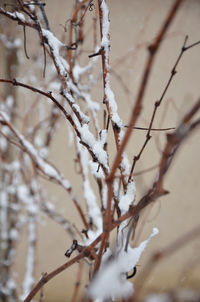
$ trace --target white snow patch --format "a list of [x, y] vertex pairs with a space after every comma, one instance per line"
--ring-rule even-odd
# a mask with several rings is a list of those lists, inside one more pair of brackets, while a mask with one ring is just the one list
[[154, 228], [152, 233], [147, 240], [143, 241], [137, 248], [128, 248], [127, 252], [122, 250], [116, 255], [106, 261], [103, 258], [102, 264], [99, 270], [95, 276], [88, 289], [88, 293], [89, 297], [94, 299], [101, 298], [99, 299], [120, 298], [125, 298], [130, 296], [134, 291], [133, 284], [126, 279], [126, 273], [130, 271], [134, 267], [135, 267], [139, 260], [145, 248], [149, 242], [154, 236], [158, 234], [158, 229]]
[[90, 132], [87, 124], [82, 125], [84, 126], [78, 128], [79, 134], [80, 132], [82, 142], [89, 146], [95, 156], [100, 163], [105, 167], [108, 172], [110, 171], [108, 164], [108, 159], [107, 152], [103, 149], [104, 143], [104, 141], [102, 146], [102, 142], [95, 139], [94, 135]]
[[63, 65], [62, 58], [60, 56], [59, 52], [61, 47], [65, 45], [64, 44], [54, 36], [52, 32], [48, 30], [44, 29], [42, 29], [42, 33], [44, 37], [45, 36], [48, 41], [48, 43], [50, 46], [52, 50], [56, 63], [59, 68], [60, 72], [62, 76], [65, 76], [66, 72], [64, 67]]
[[121, 211], [121, 213], [122, 215], [129, 210], [130, 204], [131, 206], [134, 202], [135, 196], [136, 187], [135, 189], [135, 183], [134, 181], [130, 181], [127, 186], [127, 189], [125, 194], [121, 197], [118, 205]]

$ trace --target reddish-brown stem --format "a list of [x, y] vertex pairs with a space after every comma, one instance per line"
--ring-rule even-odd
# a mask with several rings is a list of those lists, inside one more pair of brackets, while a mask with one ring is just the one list
[[108, 180], [111, 181], [114, 179], [115, 173], [121, 161], [121, 156], [128, 142], [130, 136], [132, 132], [132, 128], [134, 127], [142, 109], [142, 103], [147, 84], [151, 71], [155, 56], [156, 52], [157, 52], [164, 37], [168, 28], [172, 21], [182, 1], [183, 0], [176, 0], [171, 9], [164, 22], [162, 27], [157, 36], [154, 43], [153, 44], [149, 46], [148, 51], [149, 49], [149, 54], [147, 60], [144, 70], [141, 83], [140, 86], [137, 96], [134, 108], [133, 109], [130, 121], [123, 140], [117, 153], [112, 167], [110, 175], [108, 176]]
[[[59, 108], [66, 118], [68, 120], [75, 131], [78, 137], [81, 139], [81, 136], [77, 128], [71, 115], [67, 113], [67, 112], [63, 106], [53, 97], [51, 92], [45, 92], [32, 86], [19, 82], [15, 79], [12, 80], [0, 79], [0, 82], [7, 83], [9, 83], [15, 86], [20, 86], [28, 89], [32, 91], [40, 94], [48, 98]], [[80, 141], [88, 150], [88, 151], [91, 155], [93, 158], [95, 162], [96, 160], [96, 158], [94, 154], [87, 144], [81, 141]], [[100, 164], [102, 168], [105, 173], [105, 175], [107, 175], [107, 171], [104, 166]]]
[[106, 232], [109, 232], [120, 225], [123, 221], [131, 217], [138, 217], [141, 210], [159, 197], [167, 193], [162, 186], [164, 177], [170, 166], [174, 157], [175, 152], [187, 136], [200, 125], [200, 118], [189, 125], [189, 122], [200, 108], [200, 98], [189, 112], [185, 115], [176, 131], [169, 136], [160, 161], [158, 179], [153, 184], [150, 190], [143, 196], [135, 207], [130, 207], [129, 211], [124, 214], [111, 224], [109, 229], [107, 229], [100, 235], [88, 246], [84, 248], [80, 254], [50, 273], [44, 275], [41, 279], [35, 286], [31, 292], [23, 302], [30, 302], [31, 300], [41, 288], [44, 284], [51, 280], [54, 277], [78, 261], [79, 261], [85, 257], [88, 257], [93, 249], [100, 241], [105, 240], [106, 236]]
[[136, 293], [135, 293], [137, 297], [138, 298], [140, 292], [142, 287], [157, 264], [162, 260], [170, 256], [174, 253], [179, 249], [185, 246], [190, 242], [194, 240], [199, 236], [200, 236], [200, 225], [196, 227], [180, 237], [173, 242], [171, 243], [160, 251], [153, 254], [150, 259], [142, 273], [140, 275], [139, 280], [143, 280], [142, 281], [137, 283]]
[[[120, 146], [118, 144], [118, 150], [110, 173], [107, 178], [108, 189], [107, 206], [105, 215], [104, 220], [104, 228], [103, 239], [101, 243], [99, 254], [95, 264], [95, 271], [97, 270], [101, 262], [101, 260], [106, 244], [109, 235], [109, 231], [112, 217], [111, 216], [111, 202], [113, 194], [112, 189], [112, 185], [115, 175], [117, 169], [120, 165], [122, 158], [122, 154], [130, 137], [133, 128], [139, 116], [142, 109], [142, 103], [144, 94], [151, 70], [155, 55], [163, 39], [165, 34], [177, 11], [180, 5], [182, 0], [176, 0], [169, 13], [154, 43], [148, 47], [149, 54], [138, 93], [135, 105], [133, 109], [131, 119], [123, 140]], [[106, 85], [106, 79], [108, 72], [107, 68], [106, 61], [107, 60], [104, 48], [102, 48], [102, 62], [103, 70], [104, 92]], [[100, 21], [101, 39], [103, 35], [102, 31], [103, 25], [102, 26], [103, 15], [103, 11], [101, 6], [101, 2], [102, 1], [98, 0], [99, 8], [99, 17]], [[118, 131], [114, 130], [115, 138], [119, 143], [118, 136]], [[160, 190], [155, 197], [164, 194], [163, 190]], [[110, 116], [111, 112], [109, 107], [109, 103], [105, 101]]]
[[[106, 82], [108, 78], [109, 74], [108, 65], [109, 67], [109, 55], [108, 55], [104, 46], [102, 46], [99, 51], [95, 54], [90, 55], [89, 57], [92, 57], [96, 55], [101, 55], [102, 59], [103, 80], [104, 93], [103, 102], [105, 103], [108, 113], [109, 117], [112, 117], [112, 113], [111, 107], [109, 101], [107, 100], [106, 89]], [[121, 129], [112, 121], [112, 118], [111, 119], [112, 127], [114, 135], [117, 150], [119, 149], [120, 143], [120, 133]], [[101, 6], [101, 0], [98, 0], [99, 17], [100, 27], [101, 41], [103, 37], [103, 10]], [[126, 185], [126, 183], [125, 178], [123, 174], [123, 169], [119, 164], [119, 168], [121, 172], [123, 186], [125, 191]], [[108, 37], [107, 37], [108, 39], [110, 38]]]
[[73, 294], [71, 301], [72, 302], [76, 302], [77, 300], [78, 293], [80, 288], [82, 275], [83, 265], [83, 264], [81, 261], [78, 265], [78, 269], [77, 278], [75, 285], [74, 291]]
[[146, 138], [142, 147], [137, 156], [134, 156], [132, 167], [130, 173], [129, 179], [131, 179], [136, 163], [140, 158], [150, 139], [151, 139], [151, 134], [150, 136], [151, 131], [153, 131], [152, 127], [156, 114], [157, 111], [162, 102], [165, 95], [173, 79], [177, 72], [176, 69], [185, 51], [199, 44], [200, 42], [200, 41], [197, 42], [192, 44], [187, 47], [186, 48], [186, 44], [188, 37], [189, 36], [186, 36], [182, 47], [177, 59], [171, 71], [171, 74], [169, 78], [161, 96], [159, 100], [155, 102], [153, 111], [148, 129], [146, 136]]
[[[73, 30], [74, 26], [81, 25], [78, 23], [77, 25], [77, 18], [79, 13], [81, 9], [84, 5], [85, 3], [89, 1], [90, 0], [83, 0], [83, 1], [79, 3], [79, 4], [75, 10], [73, 14], [73, 16], [71, 20], [70, 21], [69, 39], [69, 45], [70, 47], [73, 43]], [[70, 68], [70, 75], [73, 79], [72, 71], [73, 67], [72, 56], [72, 51], [73, 50], [69, 49], [68, 54], [68, 61]], [[89, 3], [87, 7], [88, 9], [89, 5]], [[77, 43], [77, 41], [74, 42]]]

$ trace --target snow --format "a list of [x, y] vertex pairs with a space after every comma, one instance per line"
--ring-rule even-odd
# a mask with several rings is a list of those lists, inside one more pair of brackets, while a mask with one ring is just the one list
[[9, 278], [4, 286], [3, 287], [0, 282], [0, 293], [2, 292], [5, 295], [9, 297], [10, 297], [10, 301], [13, 301], [12, 292], [14, 290], [17, 288], [15, 281], [11, 278]]
[[147, 295], [146, 299], [145, 297], [145, 302], [170, 302], [172, 301], [170, 296], [165, 293], [161, 293], [157, 294], [151, 294]]
[[7, 141], [5, 137], [1, 136], [0, 139], [0, 150], [4, 152], [6, 151], [7, 147], [8, 146]]
[[98, 298], [102, 299], [117, 298], [124, 298], [128, 297], [132, 295], [134, 291], [133, 284], [126, 279], [126, 273], [130, 271], [135, 267], [139, 260], [143, 252], [147, 245], [154, 236], [158, 234], [158, 229], [154, 228], [151, 234], [148, 239], [142, 242], [138, 247], [134, 248], [129, 247], [127, 251], [121, 250], [115, 255], [111, 257], [107, 257], [102, 259], [102, 264], [88, 288], [88, 293], [89, 297], [94, 299]]
[[23, 14], [16, 11], [12, 13], [4, 10], [5, 9], [1, 9], [6, 12], [6, 14], [12, 17], [13, 17], [18, 20], [18, 19], [24, 23], [25, 21], [26, 23], [26, 19], [24, 15]]
[[74, 104], [72, 105], [72, 109], [80, 115], [82, 124], [88, 124], [90, 120], [89, 117], [82, 113], [79, 106], [80, 105]]
[[92, 65], [92, 60], [90, 60], [88, 64], [86, 66], [82, 67], [76, 63], [73, 69], [73, 76], [76, 83], [78, 83], [81, 75], [85, 74], [85, 73], [91, 69], [93, 64]]
[[93, 176], [97, 178], [101, 178], [104, 179], [105, 177], [101, 167], [98, 166], [100, 165], [96, 162], [93, 162], [91, 159], [89, 162], [90, 170]]
[[6, 105], [9, 109], [13, 109], [12, 108], [14, 104], [14, 101], [13, 96], [9, 95], [6, 99]]
[[109, 17], [109, 11], [106, 3], [105, 0], [102, 0], [101, 4], [101, 8], [103, 12], [102, 29], [102, 37], [101, 46], [102, 46], [108, 50], [109, 46], [109, 28], [110, 24]]
[[121, 211], [121, 213], [122, 215], [129, 210], [130, 205], [134, 203], [136, 187], [135, 189], [135, 183], [134, 181], [130, 181], [127, 186], [127, 189], [125, 194], [121, 197], [118, 205]]
[[101, 8], [103, 13], [102, 20], [102, 36], [101, 47], [104, 49], [105, 53], [105, 61], [107, 72], [105, 80], [105, 92], [106, 100], [108, 101], [110, 110], [111, 112], [111, 119], [120, 129], [123, 125], [122, 121], [120, 118], [117, 112], [118, 108], [115, 98], [114, 94], [110, 86], [110, 77], [109, 72], [110, 68], [108, 60], [110, 42], [109, 39], [109, 29], [110, 25], [109, 16], [109, 11], [106, 3], [105, 0], [101, 1]]
[[28, 247], [26, 257], [26, 270], [22, 286], [23, 290], [23, 294], [20, 296], [21, 300], [24, 300], [26, 296], [30, 293], [32, 286], [34, 282], [34, 273], [35, 255], [36, 233], [36, 220], [39, 208], [37, 204], [37, 195], [36, 197], [37, 192], [36, 192], [32, 195], [29, 188], [24, 185], [21, 188], [20, 193], [24, 199], [24, 194], [25, 192], [27, 198], [26, 203], [27, 207], [26, 207], [28, 214]]
[[32, 157], [37, 164], [40, 169], [50, 178], [55, 180], [58, 183], [68, 190], [70, 188], [70, 184], [68, 180], [64, 179], [62, 175], [49, 163], [48, 163], [41, 157], [39, 153], [30, 142], [25, 139], [22, 135], [18, 133], [21, 143], [25, 148], [30, 156]]
[[9, 49], [13, 49], [18, 48], [21, 46], [21, 40], [18, 38], [17, 38], [13, 40], [9, 39], [6, 35], [2, 34], [0, 34], [0, 39], [4, 45], [5, 47], [5, 48]]
[[78, 152], [80, 157], [80, 161], [82, 170], [83, 178], [83, 189], [84, 197], [86, 201], [88, 209], [88, 215], [92, 222], [95, 228], [94, 230], [88, 230], [88, 238], [85, 239], [85, 244], [88, 245], [94, 240], [95, 240], [102, 231], [103, 229], [103, 224], [102, 219], [101, 212], [96, 200], [96, 197], [91, 186], [88, 175], [89, 160], [88, 159], [88, 151], [81, 145], [80, 144], [78, 138], [77, 140], [77, 144]]
[[11, 230], [10, 228], [9, 234], [9, 238], [12, 240], [18, 240], [19, 236], [19, 234], [17, 230], [18, 229], [13, 228]]
[[14, 13], [18, 19], [22, 21], [23, 22], [27, 21], [26, 20], [25, 16], [23, 14], [16, 11]]
[[107, 152], [103, 149], [104, 143], [104, 141], [102, 142], [95, 139], [94, 135], [90, 132], [87, 124], [82, 125], [84, 126], [78, 128], [79, 134], [80, 132], [81, 140], [82, 142], [89, 146], [95, 156], [99, 162], [101, 164], [102, 164], [109, 174], [109, 172], [110, 170], [108, 164], [108, 159]]
[[1, 244], [2, 248], [6, 248], [6, 241], [8, 237], [8, 226], [7, 221], [8, 203], [8, 197], [5, 191], [1, 190], [3, 189], [1, 187], [0, 198], [0, 206], [1, 210], [0, 213], [1, 233], [1, 237], [2, 241]]
[[63, 62], [59, 54], [59, 52], [61, 47], [65, 46], [62, 42], [55, 37], [51, 31], [44, 29], [42, 29], [42, 33], [44, 37], [48, 40], [48, 43], [52, 50], [54, 57], [56, 63], [60, 71], [60, 74], [65, 77], [66, 71], [63, 65]]
[[[3, 117], [3, 121], [4, 120], [8, 122], [10, 121], [10, 117], [9, 116], [6, 112], [1, 110], [0, 113], [1, 116], [0, 121], [1, 121]], [[2, 127], [5, 128], [9, 128], [7, 127]]]
[[85, 100], [87, 105], [86, 106], [86, 110], [89, 109], [89, 110], [98, 112], [100, 109], [100, 105], [96, 102], [94, 102], [91, 98], [90, 94], [84, 93], [82, 93], [82, 97], [83, 96]]

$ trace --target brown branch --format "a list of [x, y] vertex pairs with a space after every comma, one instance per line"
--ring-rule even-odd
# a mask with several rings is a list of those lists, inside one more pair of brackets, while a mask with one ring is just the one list
[[34, 287], [27, 297], [25, 298], [24, 302], [30, 302], [40, 289], [48, 282], [57, 275], [69, 267], [83, 258], [85, 256], [82, 254], [80, 254], [78, 255], [55, 270], [48, 274], [47, 273], [43, 274], [43, 275], [40, 280]]
[[77, 279], [75, 284], [74, 291], [72, 297], [71, 302], [76, 302], [77, 300], [78, 292], [80, 288], [82, 275], [83, 268], [83, 264], [81, 261], [78, 265]]
[[[53, 97], [51, 92], [45, 92], [32, 86], [19, 82], [15, 79], [12, 80], [0, 79], [0, 82], [4, 83], [8, 83], [14, 85], [14, 86], [18, 86], [26, 88], [32, 91], [40, 94], [48, 98], [59, 108], [66, 118], [68, 120], [75, 131], [77, 135], [80, 139], [80, 143], [84, 145], [88, 150], [94, 161], [97, 161], [96, 156], [88, 145], [82, 141], [80, 133], [77, 128], [73, 120], [71, 115], [67, 113], [67, 112], [63, 106]], [[104, 166], [103, 164], [99, 163], [103, 170], [105, 174], [106, 176], [107, 174], [107, 170]]]
[[[173, 130], [176, 128], [174, 127], [170, 127], [166, 128], [151, 128], [151, 131], [159, 131], [157, 132], [164, 131], [168, 131]], [[134, 128], [133, 126], [133, 129], [140, 130], [144, 130], [145, 131], [150, 129], [146, 127], [139, 127], [135, 126]], [[128, 125], [123, 126], [126, 128], [128, 128]]]
[[134, 175], [135, 177], [140, 175], [151, 171], [159, 167], [158, 163], [157, 165], [155, 165], [153, 166], [142, 170], [134, 173]]
[[[48, 274], [46, 273], [37, 284], [36, 284], [31, 292], [23, 302], [30, 302], [31, 300], [42, 287], [46, 283], [63, 271], [75, 263], [79, 261], [85, 257], [88, 257], [95, 246], [101, 241], [106, 241], [107, 233], [111, 231], [118, 226], [124, 221], [131, 217], [137, 219], [142, 209], [155, 200], [159, 197], [167, 193], [162, 187], [163, 179], [171, 164], [175, 154], [175, 152], [171, 152], [175, 149], [177, 150], [178, 148], [188, 135], [192, 133], [193, 130], [200, 126], [200, 118], [189, 125], [188, 124], [198, 110], [200, 110], [200, 98], [198, 101], [186, 115], [185, 115], [176, 131], [169, 136], [163, 153], [160, 162], [159, 175], [157, 181], [154, 182], [151, 189], [143, 196], [135, 207], [130, 207], [129, 211], [120, 217], [110, 225], [110, 229], [104, 230], [104, 232], [100, 235], [88, 246], [83, 248], [80, 254], [75, 257]], [[103, 246], [101, 244], [101, 249]]]
[[70, 122], [74, 129], [76, 128], [74, 123], [71, 117], [60, 103], [53, 97], [51, 92], [45, 92], [41, 90], [27, 84], [22, 83], [18, 81], [15, 79], [12, 80], [0, 79], [0, 82], [5, 83], [9, 83], [13, 85], [14, 86], [18, 86], [23, 87], [32, 91], [40, 94], [48, 98], [61, 110], [64, 115]]
[[174, 3], [165, 20], [162, 27], [157, 36], [154, 43], [150, 45], [148, 49], [149, 53], [146, 64], [144, 70], [141, 83], [139, 89], [136, 100], [135, 105], [133, 109], [129, 125], [125, 134], [123, 140], [117, 153], [112, 167], [111, 172], [107, 179], [107, 181], [113, 181], [115, 173], [121, 161], [121, 157], [124, 150], [128, 142], [130, 136], [132, 132], [132, 128], [134, 127], [142, 109], [142, 103], [144, 95], [149, 78], [152, 68], [155, 56], [167, 31], [167, 30], [176, 14], [180, 5], [182, 2], [182, 0], [176, 0]]
[[[143, 74], [142, 80], [139, 89], [134, 108], [133, 109], [130, 121], [129, 126], [126, 131], [122, 142], [119, 146], [111, 171], [107, 178], [108, 191], [107, 202], [107, 207], [104, 219], [104, 230], [98, 256], [95, 265], [95, 271], [97, 271], [100, 265], [102, 256], [106, 245], [107, 240], [109, 236], [109, 232], [111, 221], [111, 202], [113, 194], [112, 189], [113, 191], [112, 185], [115, 175], [116, 170], [120, 167], [121, 162], [123, 153], [132, 132], [132, 128], [134, 127], [142, 109], [142, 103], [147, 84], [152, 68], [156, 52], [157, 52], [166, 33], [168, 28], [172, 21], [182, 1], [183, 0], [176, 0], [170, 11], [167, 16], [162, 27], [157, 36], [154, 43], [148, 47], [149, 54]], [[102, 53], [102, 61], [103, 71], [104, 89], [106, 85], [106, 77], [108, 73], [107, 67], [105, 59], [105, 51], [103, 48]], [[102, 24], [103, 12], [101, 6], [101, 1], [99, 0], [99, 16], [100, 20], [101, 38], [102, 36]], [[114, 131], [116, 142], [118, 138], [118, 132], [114, 127]], [[159, 192], [158, 196], [162, 195], [164, 192]], [[110, 109], [108, 104], [107, 107], [110, 115]]]
[[200, 41], [197, 42], [190, 45], [186, 47], [186, 43], [188, 38], [188, 36], [186, 36], [182, 47], [180, 52], [171, 71], [171, 74], [163, 91], [159, 100], [154, 103], [154, 109], [151, 118], [150, 122], [146, 136], [146, 138], [142, 147], [137, 156], [134, 156], [132, 167], [130, 173], [129, 179], [131, 179], [136, 163], [140, 158], [150, 139], [151, 139], [151, 135], [150, 134], [153, 130], [152, 126], [156, 115], [156, 113], [163, 100], [164, 96], [165, 96], [168, 89], [174, 77], [177, 73], [177, 71], [176, 69], [184, 53], [185, 52], [193, 47], [198, 45], [200, 42]]
[[197, 226], [185, 234], [178, 238], [160, 251], [158, 252], [153, 253], [145, 267], [145, 268], [140, 275], [139, 280], [143, 280], [142, 281], [137, 283], [136, 292], [136, 296], [134, 296], [135, 299], [137, 295], [137, 298], [144, 283], [149, 277], [158, 262], [170, 256], [181, 248], [185, 246], [190, 242], [194, 240], [199, 236], [200, 236], [200, 226]]
[[24, 51], [27, 59], [31, 59], [30, 58], [27, 53], [26, 42], [26, 28], [24, 25], [23, 27], [24, 41]]
[[[70, 24], [69, 37], [69, 45], [72, 45], [73, 43], [73, 27], [77, 22], [77, 18], [80, 11], [84, 4], [90, 0], [83, 0], [83, 1], [79, 3], [73, 14]], [[72, 51], [73, 50], [69, 49], [68, 54], [68, 61], [70, 68], [70, 70], [69, 73], [71, 77], [72, 75], [73, 64], [72, 59]], [[79, 25], [79, 24], [80, 23], [76, 24]], [[77, 43], [77, 42], [78, 41], [74, 42]], [[89, 8], [89, 3], [88, 6]]]
[[30, 22], [26, 20], [23, 21], [18, 17], [12, 13], [9, 12], [0, 7], [0, 14], [5, 16], [14, 21], [17, 21], [19, 25], [27, 26], [32, 28], [38, 30], [38, 25], [34, 22]]
[[[48, 161], [44, 159], [40, 158], [39, 162], [38, 160], [39, 154], [35, 154], [35, 152], [31, 152], [26, 143], [24, 143], [24, 140], [19, 134], [12, 124], [5, 120], [4, 121], [5, 123], [16, 137], [17, 137], [20, 143], [20, 145], [16, 144], [14, 145], [18, 146], [25, 152], [29, 155], [33, 163], [35, 169], [37, 169], [41, 171], [44, 175], [48, 176], [48, 180], [54, 181], [57, 184], [61, 185], [68, 193], [74, 203], [75, 206], [82, 220], [85, 227], [88, 228], [88, 224], [82, 209], [80, 206], [78, 201], [72, 190], [72, 188], [70, 184], [67, 188], [63, 183], [64, 179], [63, 177], [57, 169]], [[43, 168], [43, 164], [48, 164], [48, 166], [56, 172], [59, 177], [55, 177], [51, 172], [49, 176], [48, 172]], [[0, 111], [0, 115], [3, 117], [1, 113]]]

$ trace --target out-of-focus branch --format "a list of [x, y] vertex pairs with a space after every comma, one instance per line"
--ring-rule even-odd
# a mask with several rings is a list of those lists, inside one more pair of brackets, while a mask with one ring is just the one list
[[[98, 148], [101, 149], [101, 145], [96, 141], [91, 132], [90, 133], [88, 127], [84, 129], [77, 124], [72, 117], [72, 115], [67, 113], [67, 112], [63, 106], [53, 97], [51, 92], [45, 92], [32, 86], [19, 82], [15, 79], [12, 80], [0, 79], [0, 82], [4, 83], [8, 83], [13, 85], [23, 87], [32, 91], [40, 94], [50, 99], [59, 109], [64, 115], [68, 121], [69, 121], [77, 135], [80, 139], [80, 143], [84, 145], [86, 147], [93, 158], [94, 161], [98, 161], [99, 163], [106, 175], [108, 174], [109, 169], [107, 161], [107, 154], [103, 147], [102, 147], [102, 151], [100, 155], [96, 151], [95, 143], [98, 144]], [[73, 107], [76, 107], [75, 111], [77, 111], [77, 115], [78, 113], [80, 119], [82, 119], [82, 115], [81, 114], [79, 115], [80, 112], [74, 104]], [[103, 157], [106, 158], [106, 163], [104, 158], [103, 162], [102, 160], [102, 154], [103, 152]]]
[[71, 185], [68, 180], [64, 179], [63, 175], [51, 164], [41, 157], [39, 153], [30, 142], [25, 139], [18, 131], [13, 125], [11, 125], [7, 119], [6, 115], [1, 112], [0, 111], [0, 116], [3, 121], [9, 128], [19, 141], [19, 142], [22, 147], [23, 151], [27, 153], [30, 157], [31, 158], [33, 163], [38, 170], [39, 170], [51, 180], [60, 185], [68, 192], [75, 205], [86, 228], [88, 227], [88, 225], [82, 210], [76, 198], [74, 193], [73, 193]]
[[200, 226], [197, 226], [188, 232], [184, 234], [180, 237], [178, 238], [167, 246], [161, 249], [160, 251], [153, 253], [149, 260], [144, 269], [140, 274], [139, 278], [139, 282], [137, 282], [136, 292], [134, 298], [138, 297], [142, 288], [143, 287], [145, 282], [149, 277], [156, 265], [161, 261], [169, 257], [174, 253], [178, 251], [181, 247], [182, 248], [192, 241], [196, 239], [200, 234]]

